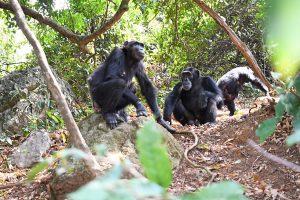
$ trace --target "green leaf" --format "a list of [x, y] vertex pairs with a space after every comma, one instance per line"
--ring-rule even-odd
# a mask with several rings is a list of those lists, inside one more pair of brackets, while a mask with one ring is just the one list
[[46, 159], [38, 163], [33, 167], [31, 169], [28, 173], [27, 175], [27, 179], [30, 181], [32, 181], [37, 175], [39, 173], [46, 169], [50, 163], [51, 164], [53, 161], [53, 159], [51, 158], [47, 158], [49, 159]]
[[299, 96], [300, 94], [300, 75], [298, 75], [295, 80], [294, 85], [296, 89], [296, 92]]
[[287, 139], [287, 143], [290, 147], [292, 145], [300, 142], [300, 110], [298, 110], [297, 114], [294, 116], [293, 121], [293, 130], [294, 130], [293, 134], [288, 137]]
[[281, 98], [275, 107], [275, 109], [276, 117], [279, 121], [280, 119], [283, 115], [285, 112], [285, 105], [283, 104]]
[[108, 179], [104, 180], [100, 179], [97, 179], [93, 181], [82, 187], [77, 191], [70, 194], [69, 197], [74, 200], [93, 200], [97, 197], [96, 199], [122, 200], [124, 199], [128, 200], [145, 199], [157, 197], [161, 197], [164, 193], [164, 189], [158, 185], [150, 182], [146, 180], [137, 179], [133, 179], [129, 180], [123, 179], [114, 180]]
[[271, 118], [264, 121], [260, 124], [256, 130], [256, 135], [260, 138], [260, 142], [261, 142], [265, 141], [268, 137], [272, 135], [276, 128], [277, 120], [277, 118], [273, 117], [275, 118]]
[[75, 148], [68, 148], [70, 149], [65, 149], [60, 151], [57, 153], [57, 157], [62, 158], [66, 158], [72, 156], [77, 159], [81, 159], [85, 157], [86, 155], [83, 151]]
[[286, 111], [290, 114], [295, 115], [297, 114], [295, 113], [299, 110], [300, 104], [300, 102], [297, 96], [296, 96], [293, 94], [289, 93], [281, 97], [282, 101], [282, 102], [285, 106]]
[[138, 131], [137, 140], [137, 148], [139, 153], [139, 157], [143, 168], [147, 177], [152, 181], [155, 182], [163, 187], [167, 188], [171, 184], [172, 178], [172, 172], [171, 163], [168, 156], [166, 148], [163, 143], [163, 137], [161, 132], [158, 128], [155, 122], [153, 120], [144, 124], [144, 127]]
[[216, 183], [204, 188], [197, 192], [196, 193], [187, 195], [182, 198], [182, 200], [246, 200], [249, 198], [247, 198], [243, 195], [244, 191], [241, 185], [238, 184], [234, 182], [228, 181], [223, 181], [225, 182]]

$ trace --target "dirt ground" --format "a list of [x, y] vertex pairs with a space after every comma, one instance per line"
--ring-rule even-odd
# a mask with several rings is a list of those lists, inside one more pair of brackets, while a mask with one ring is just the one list
[[[204, 125], [197, 127], [183, 127], [175, 122], [175, 125], [181, 133], [173, 135], [186, 149], [194, 143], [194, 136], [189, 131], [194, 131], [199, 138], [199, 144], [189, 152], [188, 158], [198, 165], [210, 170], [213, 175], [209, 174], [205, 169], [194, 167], [188, 162], [184, 160], [179, 168], [174, 170], [173, 175], [173, 183], [169, 190], [171, 193], [178, 194], [194, 191], [210, 182], [217, 182], [223, 180], [233, 180], [245, 186], [246, 194], [250, 199], [259, 200], [284, 200], [289, 199], [293, 200], [300, 199], [300, 174], [280, 165], [266, 159], [245, 143], [246, 139], [250, 138], [257, 142], [259, 141], [255, 135], [255, 130], [260, 122], [274, 114], [272, 109], [263, 105], [264, 100], [257, 100], [258, 107], [253, 109], [249, 115], [249, 109], [245, 109], [248, 105], [237, 102], [240, 109], [237, 115], [229, 118], [227, 109], [218, 113], [217, 124], [213, 126], [209, 125]], [[278, 126], [275, 134], [264, 143], [262, 147], [271, 153], [286, 159], [297, 164], [300, 162], [299, 149], [294, 146], [288, 148], [285, 143], [286, 136], [289, 135], [292, 129], [290, 117], [286, 116]], [[37, 183], [25, 186], [15, 186], [4, 190], [0, 190], [0, 199], [6, 200], [21, 199], [49, 199], [49, 190], [48, 183], [50, 178], [47, 174], [39, 178], [39, 182]], [[27, 170], [19, 170], [8, 164], [8, 157], [12, 150], [11, 146], [1, 147], [0, 164], [0, 184], [16, 183], [22, 181], [25, 177]], [[65, 144], [60, 141], [59, 132], [51, 137], [55, 142], [52, 146], [50, 151], [58, 150], [64, 148]], [[16, 138], [20, 142], [23, 138]]]
[[[285, 167], [268, 160], [246, 144], [246, 139], [252, 139], [258, 143], [259, 142], [255, 134], [255, 130], [260, 122], [274, 114], [274, 110], [269, 107], [264, 107], [259, 101], [259, 106], [249, 114], [249, 109], [244, 109], [240, 110], [241, 116], [228, 117], [229, 112], [225, 112], [219, 113], [218, 124], [212, 127], [207, 126], [195, 127], [185, 127], [181, 128], [183, 132], [191, 129], [196, 133], [199, 138], [199, 144], [189, 152], [188, 157], [195, 163], [209, 169], [214, 175], [213, 181], [216, 182], [223, 180], [233, 180], [245, 186], [246, 194], [250, 199], [260, 200], [291, 199], [293, 200], [300, 199], [300, 173], [290, 170]], [[211, 180], [212, 176], [202, 168], [195, 168], [185, 160], [179, 169], [175, 170], [173, 183], [169, 191], [176, 194], [178, 194], [189, 191], [196, 191], [199, 187], [206, 186]], [[285, 143], [285, 139], [290, 133], [292, 128], [290, 117], [285, 117], [277, 127], [276, 133], [261, 146], [270, 153], [274, 154], [297, 164], [300, 162], [299, 149], [295, 147], [288, 148]], [[175, 137], [187, 148], [194, 143], [194, 136], [187, 132], [183, 134], [176, 134]]]

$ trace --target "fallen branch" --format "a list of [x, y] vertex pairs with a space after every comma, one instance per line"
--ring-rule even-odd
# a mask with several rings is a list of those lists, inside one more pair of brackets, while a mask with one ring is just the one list
[[24, 182], [19, 182], [15, 183], [12, 183], [4, 185], [0, 185], [0, 190], [2, 190], [10, 188], [16, 186], [20, 186], [26, 183]]
[[300, 166], [288, 161], [270, 153], [269, 153], [264, 149], [257, 144], [252, 140], [251, 139], [247, 139], [247, 144], [249, 145], [262, 155], [268, 159], [273, 161], [277, 163], [293, 170], [293, 171], [300, 172]]

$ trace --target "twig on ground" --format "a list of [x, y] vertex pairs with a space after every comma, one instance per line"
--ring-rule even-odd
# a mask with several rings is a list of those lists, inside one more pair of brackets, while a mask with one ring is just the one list
[[262, 155], [268, 159], [273, 161], [284, 166], [293, 170], [293, 171], [300, 172], [300, 166], [286, 160], [275, 155], [269, 153], [264, 149], [254, 142], [253, 140], [249, 139], [247, 140], [247, 144], [248, 144]]
[[184, 157], [191, 166], [195, 168], [199, 168], [203, 169], [208, 172], [211, 176], [211, 178], [207, 185], [211, 184], [216, 176], [216, 174], [210, 171], [211, 170], [207, 167], [202, 166], [195, 163], [191, 160], [188, 157], [188, 153], [197, 146], [199, 142], [199, 138], [195, 132], [194, 128], [192, 127], [191, 131], [178, 132], [181, 133], [191, 133], [194, 137], [194, 141], [193, 145], [187, 148], [184, 153]]

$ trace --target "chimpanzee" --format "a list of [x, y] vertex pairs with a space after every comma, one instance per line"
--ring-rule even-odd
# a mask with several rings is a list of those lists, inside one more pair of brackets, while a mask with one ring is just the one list
[[120, 122], [127, 121], [127, 115], [124, 109], [127, 105], [131, 104], [135, 106], [137, 114], [137, 116], [147, 116], [146, 109], [139, 99], [135, 94], [135, 89], [132, 83], [132, 80], [135, 75], [141, 88], [141, 92], [145, 97], [147, 102], [155, 117], [156, 121], [169, 131], [174, 132], [175, 130], [166, 123], [162, 118], [156, 100], [156, 91], [148, 77], [144, 71], [144, 65], [142, 61], [144, 57], [144, 44], [136, 41], [126, 41], [121, 48], [115, 48], [109, 55], [105, 61], [88, 79], [89, 86], [95, 112], [101, 112], [102, 115], [111, 129], [115, 128]]
[[221, 90], [217, 86], [215, 82], [211, 77], [207, 76], [201, 76], [201, 75], [198, 69], [191, 67], [187, 67], [181, 74], [181, 82], [175, 85], [172, 92], [168, 96], [165, 101], [164, 116], [164, 120], [171, 122], [171, 114], [173, 113], [176, 120], [180, 122], [183, 125], [189, 124], [190, 125], [196, 125], [203, 124], [209, 122], [214, 123], [216, 120], [217, 108], [221, 108], [223, 103], [222, 94]]
[[242, 87], [243, 87], [244, 83], [248, 83], [250, 82], [251, 84], [259, 89], [267, 95], [269, 95], [269, 93], [268, 89], [259, 79], [255, 77], [253, 71], [248, 67], [238, 67], [231, 70], [222, 76], [217, 82], [218, 87], [222, 90], [224, 99], [224, 103], [228, 108], [230, 112], [230, 116], [234, 115], [235, 109], [236, 111], [234, 101]]

